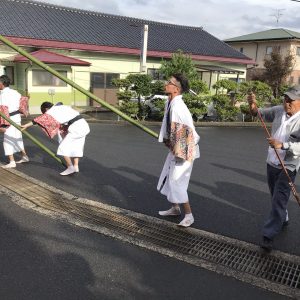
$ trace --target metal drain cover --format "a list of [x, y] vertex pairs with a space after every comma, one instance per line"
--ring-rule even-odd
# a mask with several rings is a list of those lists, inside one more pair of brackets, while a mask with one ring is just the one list
[[209, 270], [232, 277], [280, 294], [295, 298], [300, 299], [300, 257], [287, 254], [276, 251], [270, 255], [264, 254], [259, 247], [251, 244], [222, 236], [191, 228], [187, 229], [181, 229], [172, 223], [122, 209], [110, 206], [86, 199], [79, 199], [41, 183], [34, 179], [26, 177], [14, 170], [10, 171], [0, 168], [1, 184], [3, 190], [9, 193], [12, 198], [23, 206], [32, 208], [53, 217], [63, 219], [71, 223], [152, 250]]

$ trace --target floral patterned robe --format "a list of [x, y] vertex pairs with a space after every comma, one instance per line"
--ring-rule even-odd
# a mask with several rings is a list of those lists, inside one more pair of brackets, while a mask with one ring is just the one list
[[179, 95], [166, 104], [165, 113], [159, 136], [159, 142], [165, 142], [169, 149], [169, 153], [167, 157], [162, 171], [159, 180], [157, 188], [162, 194], [166, 195], [169, 202], [174, 203], [184, 203], [189, 201], [188, 198], [187, 190], [194, 160], [200, 156], [198, 143], [200, 138], [195, 129], [192, 117], [187, 107], [183, 101], [181, 95]]

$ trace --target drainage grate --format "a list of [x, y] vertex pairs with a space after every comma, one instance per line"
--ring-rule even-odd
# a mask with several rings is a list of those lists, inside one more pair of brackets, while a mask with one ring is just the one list
[[257, 246], [190, 228], [182, 229], [171, 223], [125, 210], [86, 200], [68, 197], [52, 188], [46, 188], [35, 180], [22, 177], [15, 171], [11, 172], [0, 168], [1, 184], [4, 188], [12, 191], [44, 211], [50, 212], [73, 223], [132, 243], [176, 258], [190, 263], [225, 275], [232, 276], [238, 279], [290, 297], [300, 298], [300, 257], [290, 255], [277, 252], [271, 255], [265, 255]]

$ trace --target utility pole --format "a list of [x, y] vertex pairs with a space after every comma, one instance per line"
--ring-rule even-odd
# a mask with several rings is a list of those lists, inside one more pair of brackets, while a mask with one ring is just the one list
[[142, 73], [146, 72], [146, 65], [147, 55], [148, 37], [148, 25], [144, 24], [143, 28], [142, 41], [142, 45], [140, 61], [140, 72]]
[[138, 25], [140, 24], [131, 24], [129, 25], [133, 27], [137, 27], [141, 28], [141, 33], [140, 52], [140, 65], [139, 72], [141, 73], [145, 73], [146, 71], [147, 50], [148, 44], [148, 25], [146, 24]]

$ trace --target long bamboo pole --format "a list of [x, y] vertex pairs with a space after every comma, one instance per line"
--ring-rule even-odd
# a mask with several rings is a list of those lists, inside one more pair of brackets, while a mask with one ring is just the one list
[[[298, 193], [297, 192], [295, 185], [290, 177], [282, 159], [281, 158], [276, 148], [274, 146], [273, 149], [278, 160], [288, 180], [289, 185], [292, 192], [299, 206], [300, 206], [300, 198]], [[271, 135], [264, 121], [262, 116], [256, 103], [254, 102], [253, 104], [255, 105], [259, 119], [265, 131], [268, 138], [271, 138]], [[251, 90], [249, 90], [248, 95], [249, 96], [251, 97], [256, 94]], [[250, 103], [248, 99], [249, 105]], [[251, 112], [251, 108], [250, 106], [250, 110]]]
[[[43, 150], [46, 152], [57, 161], [66, 167], [66, 164], [58, 157], [48, 148], [45, 146], [29, 133], [26, 131], [22, 131], [23, 134], [27, 136], [30, 140]], [[16, 128], [21, 131], [22, 129], [21, 127], [1, 112], [0, 111], [0, 116]]]
[[0, 41], [1, 41], [8, 46], [38, 65], [39, 66], [52, 74], [68, 84], [79, 91], [100, 104], [118, 115], [122, 118], [156, 138], [158, 138], [158, 134], [135, 120], [131, 118], [113, 106], [99, 98], [90, 92], [86, 90], [71, 80], [65, 77], [50, 67], [34, 57], [23, 49], [22, 49], [1, 35], [0, 36]]
[[[300, 198], [297, 192], [295, 185], [290, 177], [286, 168], [283, 161], [279, 155], [279, 154], [276, 148], [273, 148], [274, 151], [278, 160], [279, 160], [281, 166], [287, 178], [292, 192], [299, 206], [300, 206]], [[271, 138], [271, 135], [266, 125], [260, 112], [257, 107], [257, 114], [261, 122], [262, 126], [265, 130], [266, 134], [268, 138]]]

